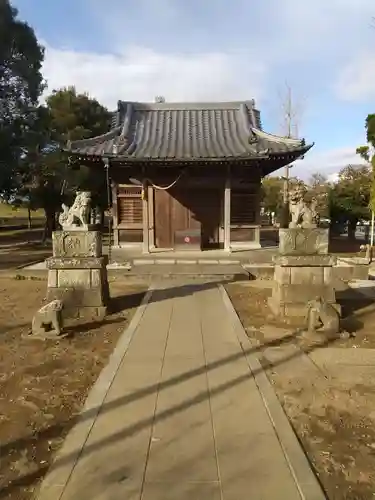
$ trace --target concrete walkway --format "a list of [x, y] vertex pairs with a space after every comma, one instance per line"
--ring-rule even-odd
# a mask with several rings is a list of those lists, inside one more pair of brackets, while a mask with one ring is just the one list
[[[98, 414], [84, 415], [69, 435], [55, 465], [43, 483], [38, 500], [222, 500], [324, 499], [323, 494], [284, 416], [273, 418], [272, 410], [277, 400], [267, 401], [251, 371], [245, 350], [252, 351], [245, 340], [238, 338], [238, 326], [228, 308], [224, 292], [214, 284], [179, 285], [175, 283], [168, 288], [154, 291], [140, 318], [125, 355], [121, 361]], [[278, 431], [278, 418], [285, 428]], [[87, 432], [81, 449], [82, 432]], [[276, 413], [282, 410], [278, 405]]]

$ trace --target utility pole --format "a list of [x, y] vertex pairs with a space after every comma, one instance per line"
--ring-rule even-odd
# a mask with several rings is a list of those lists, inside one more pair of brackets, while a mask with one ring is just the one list
[[[292, 133], [292, 102], [291, 89], [289, 85], [287, 85], [287, 92], [286, 101], [284, 105], [287, 137], [290, 138]], [[286, 206], [288, 204], [289, 196], [289, 172], [290, 168], [288, 164], [285, 167], [284, 173], [283, 196], [283, 201]]]
[[[298, 138], [298, 120], [300, 113], [300, 109], [298, 109], [294, 100], [292, 97], [292, 89], [290, 85], [286, 82], [286, 95], [282, 95], [283, 118], [283, 133], [288, 139], [293, 137]], [[291, 166], [287, 165], [284, 170], [284, 174], [283, 197], [284, 204], [288, 204], [289, 193], [290, 171]]]

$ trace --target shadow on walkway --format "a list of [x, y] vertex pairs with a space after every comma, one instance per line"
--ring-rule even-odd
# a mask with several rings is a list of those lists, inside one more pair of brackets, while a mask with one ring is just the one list
[[[210, 282], [196, 283], [187, 283], [178, 285], [171, 287], [169, 285], [167, 289], [162, 288], [153, 290], [152, 295], [149, 301], [149, 304], [166, 300], [167, 299], [186, 297], [200, 291], [216, 288], [219, 284], [224, 286], [231, 283], [235, 283], [235, 281], [228, 279], [224, 279], [220, 280], [214, 280]], [[140, 303], [144, 295], [143, 291], [138, 293], [128, 294], [118, 296], [111, 298], [110, 305], [110, 314], [114, 314], [121, 311], [125, 308], [132, 308], [138, 306]], [[169, 295], [166, 298], [166, 289]]]
[[[123, 407], [152, 394], [182, 383], [206, 372], [214, 371], [239, 359], [251, 353], [258, 352], [266, 348], [279, 346], [288, 342], [297, 336], [298, 331], [283, 338], [268, 342], [260, 346], [245, 349], [235, 354], [224, 357], [214, 362], [186, 372], [162, 382], [150, 385], [118, 399], [87, 411], [79, 415], [79, 421], [83, 421], [111, 411], [119, 407]], [[85, 454], [98, 452], [103, 446], [126, 439], [159, 421], [165, 420], [176, 414], [180, 413], [187, 409], [199, 404], [208, 398], [208, 394], [206, 390], [156, 415], [153, 415], [121, 430], [104, 439], [99, 443], [85, 446], [84, 450]], [[0, 456], [9, 454], [13, 448], [21, 448], [34, 441], [44, 441], [48, 447], [48, 441], [60, 437], [66, 429], [74, 424], [74, 418], [49, 427], [37, 433], [3, 444], [0, 449]], [[196, 291], [216, 287], [218, 283], [189, 284], [178, 287], [153, 291], [153, 302], [179, 297], [183, 297]], [[8, 495], [15, 489], [19, 487], [27, 487], [45, 475], [49, 466], [45, 465], [32, 472], [14, 480], [0, 491], [0, 498], [4, 499]], [[249, 371], [245, 374], [234, 378], [216, 387], [210, 391], [209, 397], [213, 398], [236, 386], [240, 385], [256, 374]], [[58, 458], [51, 464], [54, 469], [63, 466], [73, 460], [78, 460], [75, 454], [73, 454]], [[302, 355], [302, 351], [298, 351], [274, 363], [274, 367]], [[324, 340], [320, 343], [303, 352], [308, 353], [317, 348], [328, 346], [333, 340]]]

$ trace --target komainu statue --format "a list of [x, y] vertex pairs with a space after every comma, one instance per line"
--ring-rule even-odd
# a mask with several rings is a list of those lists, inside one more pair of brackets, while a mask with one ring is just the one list
[[312, 199], [310, 203], [305, 200], [307, 190], [303, 184], [299, 184], [292, 189], [289, 195], [289, 209], [291, 217], [291, 221], [289, 224], [289, 228], [316, 228], [319, 221], [319, 217], [316, 209], [317, 203], [317, 199]]
[[308, 302], [308, 311], [306, 316], [307, 330], [309, 333], [313, 333], [319, 329], [322, 332], [329, 335], [340, 335], [340, 316], [338, 312], [332, 304], [330, 304], [320, 297], [317, 298]]
[[[78, 228], [87, 229], [90, 222], [91, 208], [91, 193], [86, 191], [81, 192], [77, 192], [75, 200], [73, 204], [70, 208], [66, 205], [62, 204], [63, 211], [59, 217], [59, 224], [62, 226], [63, 230], [75, 229]], [[78, 220], [79, 226], [77, 223]]]
[[373, 259], [373, 247], [369, 244], [363, 244], [365, 245], [360, 245], [360, 250], [361, 252], [365, 252], [365, 259], [368, 260], [369, 263], [371, 263]]
[[39, 309], [34, 316], [32, 322], [32, 332], [31, 336], [38, 337], [47, 337], [52, 338], [61, 336], [63, 325], [62, 317], [63, 303], [61, 300], [53, 300]]

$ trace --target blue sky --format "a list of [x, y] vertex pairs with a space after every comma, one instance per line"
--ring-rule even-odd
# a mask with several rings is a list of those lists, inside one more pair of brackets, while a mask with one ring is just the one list
[[79, 91], [86, 91], [110, 108], [115, 108], [117, 100], [153, 100], [156, 95], [164, 95], [167, 100], [237, 100], [254, 98], [261, 111], [264, 130], [282, 134], [284, 125], [283, 105], [286, 93], [286, 83], [291, 87], [298, 133], [316, 145], [303, 161], [296, 163], [293, 173], [307, 179], [312, 172], [321, 171], [330, 174], [349, 163], [358, 162], [354, 148], [364, 143], [364, 122], [368, 113], [375, 112], [375, 24], [371, 27], [375, 9], [374, 0], [206, 0], [66, 0], [62, 2], [47, 0], [14, 0], [12, 4], [19, 9], [19, 15], [33, 26], [46, 49], [44, 72], [50, 90], [67, 85], [75, 85]]

